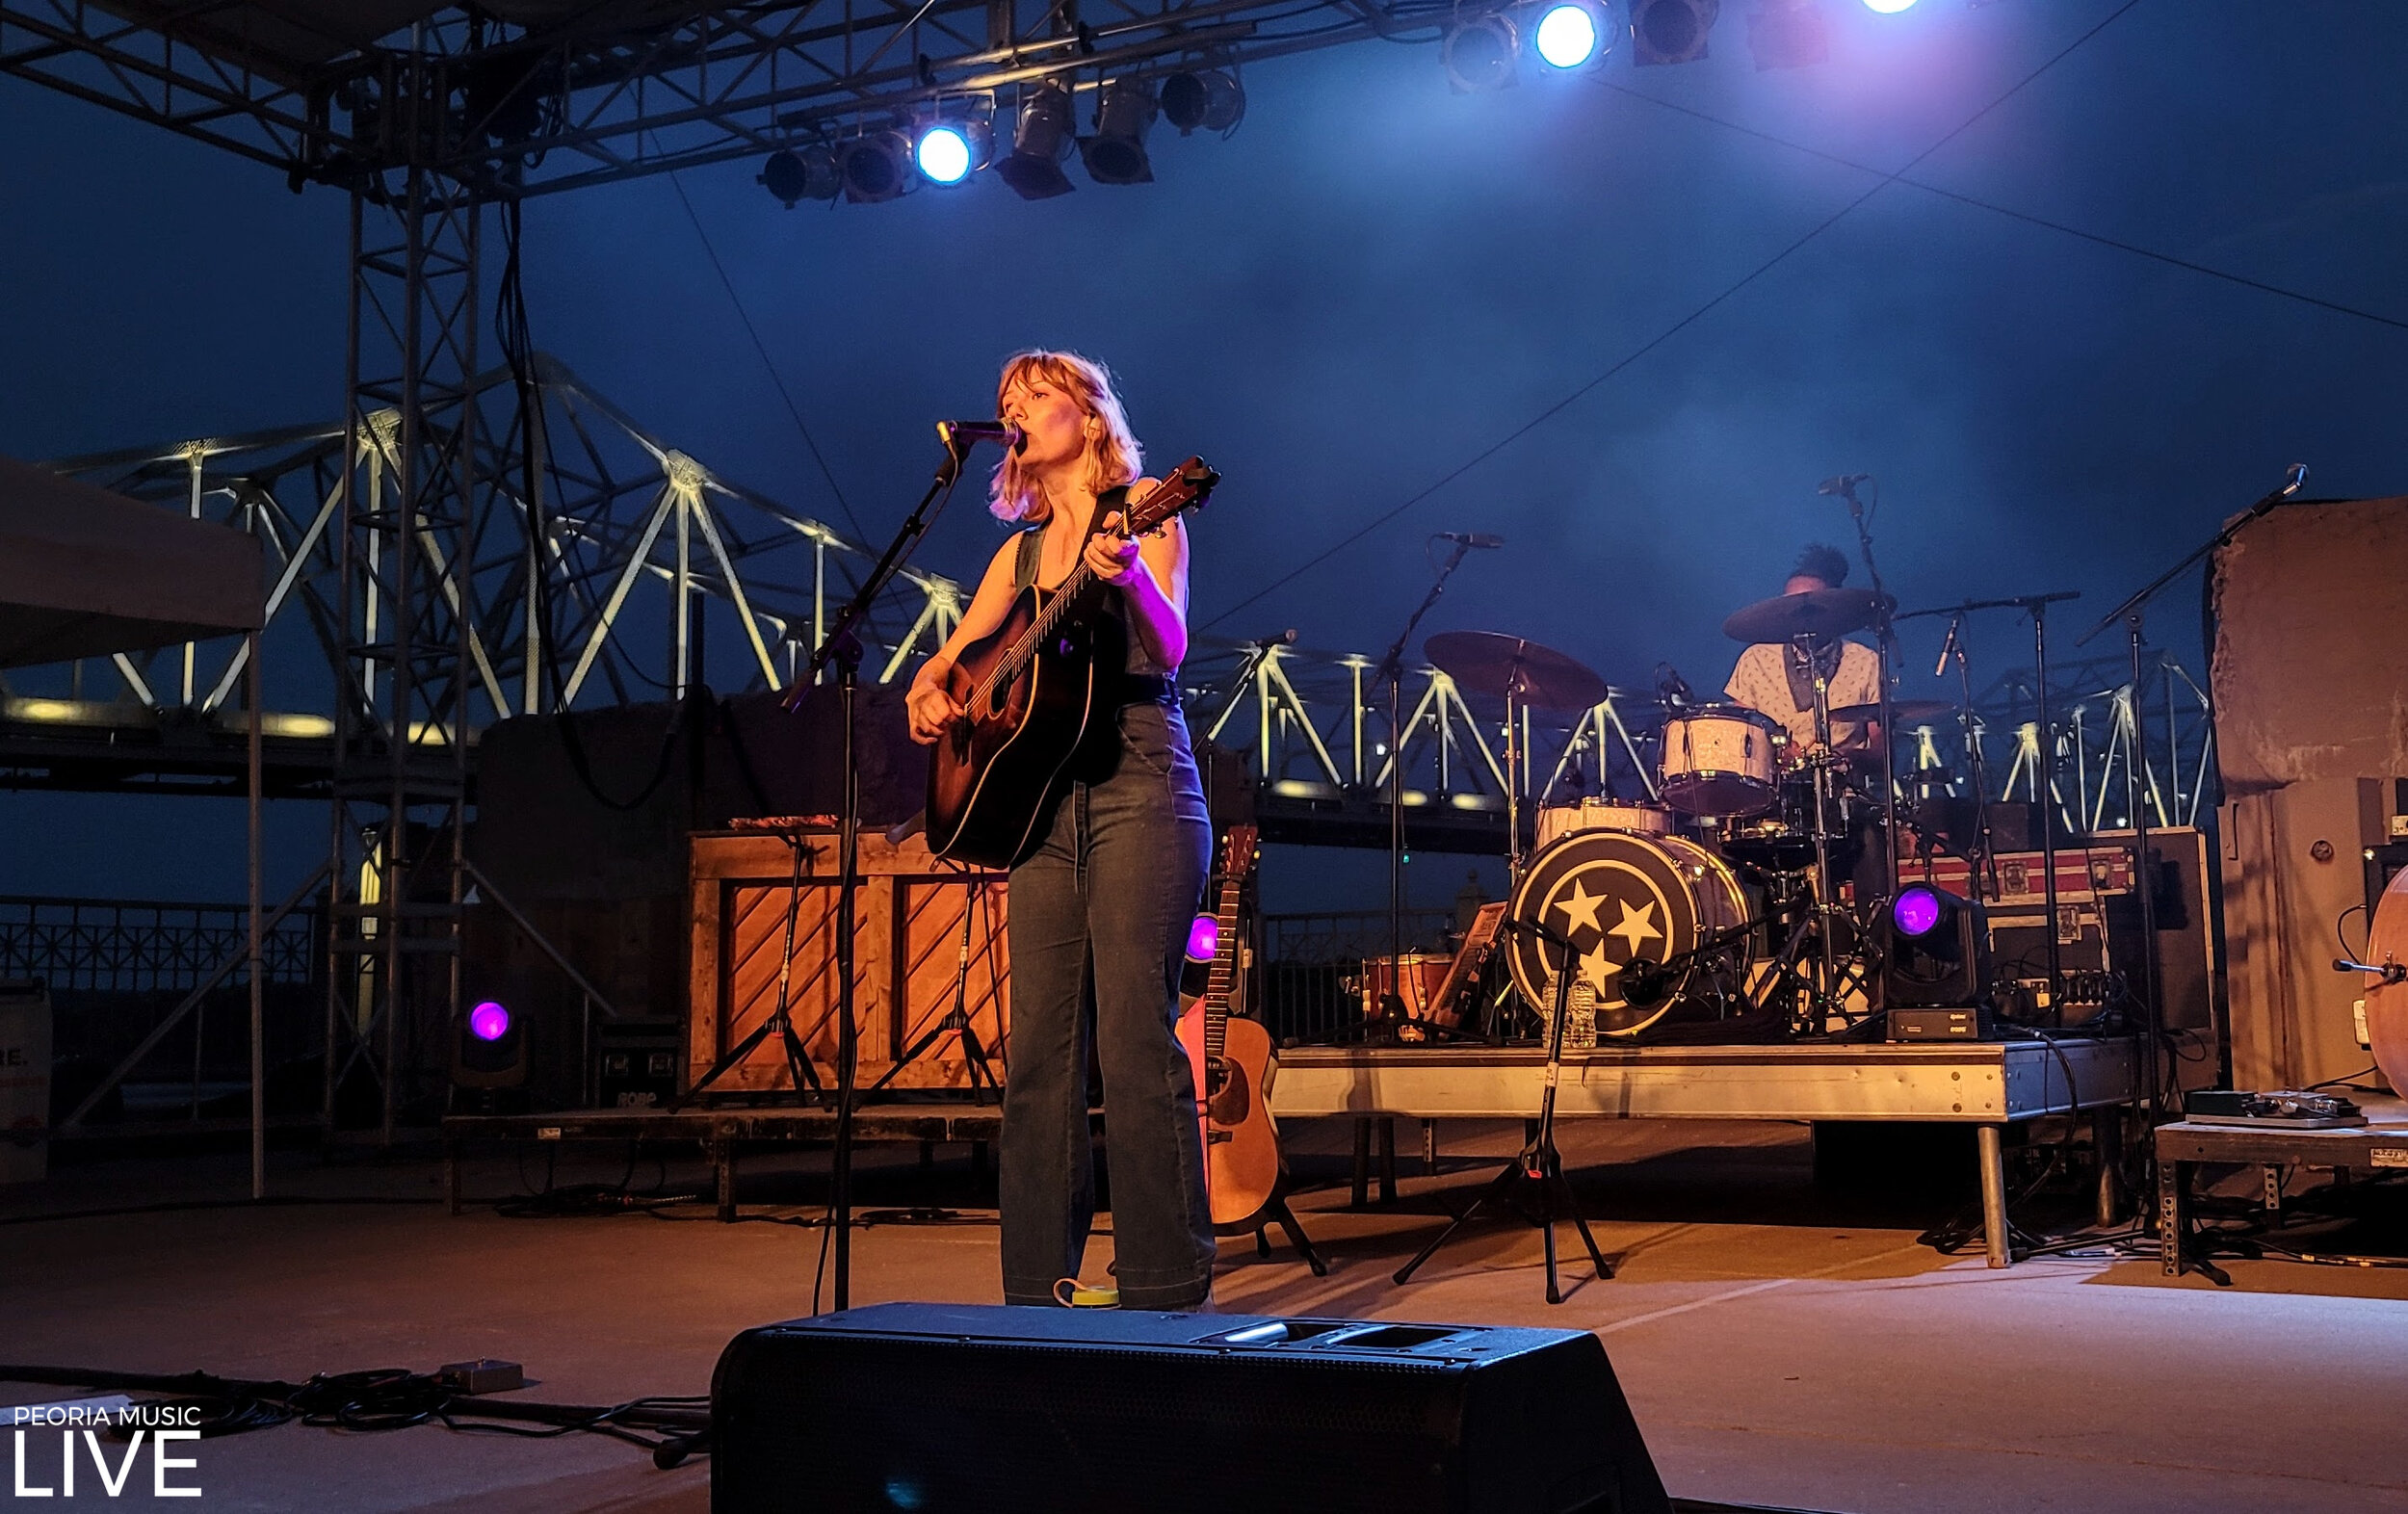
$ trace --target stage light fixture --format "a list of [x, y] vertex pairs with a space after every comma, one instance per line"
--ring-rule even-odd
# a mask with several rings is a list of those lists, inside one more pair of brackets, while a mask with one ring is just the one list
[[1094, 135], [1080, 142], [1080, 148], [1089, 178], [1099, 184], [1152, 183], [1153, 176], [1142, 140], [1159, 112], [1151, 87], [1139, 80], [1123, 78], [1106, 85], [1101, 93]]
[[1765, 0], [1761, 8], [1748, 16], [1748, 45], [1758, 71], [1774, 68], [1806, 66], [1827, 62], [1830, 55], [1827, 18], [1819, 0]]
[[815, 145], [799, 149], [782, 149], [769, 157], [756, 179], [790, 209], [802, 199], [832, 200], [843, 188], [832, 152], [826, 146]]
[[462, 1088], [490, 1089], [512, 1087], [524, 1082], [528, 1068], [528, 1050], [524, 1027], [508, 1006], [498, 1001], [487, 1000], [475, 1005], [461, 1020], [453, 1054], [453, 1082]]
[[1892, 906], [1892, 919], [1898, 929], [1908, 938], [1925, 936], [1939, 924], [1944, 907], [1940, 891], [1926, 885], [1910, 885], [1900, 891]]
[[1012, 150], [996, 165], [997, 174], [1024, 199], [1038, 199], [1069, 193], [1074, 187], [1060, 165], [1073, 141], [1075, 129], [1070, 95], [1059, 84], [1047, 83], [1025, 97], [1014, 126]]
[[1159, 99], [1163, 117], [1184, 137], [1198, 129], [1227, 135], [1244, 118], [1245, 98], [1242, 86], [1232, 74], [1217, 69], [1199, 72], [1181, 72], [1165, 79]]
[[1916, 4], [1916, 0], [1863, 0], [1868, 9], [1882, 14], [1897, 14], [1910, 9]]
[[1216, 914], [1204, 913], [1197, 916], [1192, 923], [1186, 946], [1187, 960], [1200, 964], [1212, 962], [1217, 954], [1220, 935], [1219, 924]]
[[1576, 70], [1597, 60], [1603, 55], [1605, 32], [1600, 15], [1589, 5], [1567, 0], [1548, 8], [1541, 15], [1533, 32], [1533, 47], [1542, 62], [1558, 70]]
[[1979, 1003], [1987, 991], [1992, 974], [1988, 926], [1982, 904], [1926, 884], [1913, 882], [1902, 887], [1880, 917], [1877, 931], [1884, 1007], [1970, 1006]]
[[1519, 35], [1511, 19], [1500, 13], [1469, 19], [1446, 32], [1441, 44], [1441, 60], [1452, 89], [1458, 93], [1479, 92], [1506, 88], [1515, 82]]
[[985, 122], [974, 119], [937, 121], [922, 129], [914, 148], [914, 162], [922, 175], [933, 183], [949, 186], [962, 183], [987, 164], [992, 154], [992, 132]]
[[835, 158], [847, 201], [856, 203], [875, 203], [895, 199], [908, 189], [911, 172], [912, 144], [903, 133], [890, 130], [867, 134], [843, 144]]
[[1709, 34], [1718, 15], [1720, 0], [1629, 0], [1635, 64], [1641, 65], [1682, 64], [1707, 58]]

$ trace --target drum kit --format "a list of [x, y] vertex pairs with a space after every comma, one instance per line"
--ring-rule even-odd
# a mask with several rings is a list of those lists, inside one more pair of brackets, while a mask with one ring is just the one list
[[[1428, 638], [1425, 654], [1464, 691], [1505, 703], [1511, 920], [1540, 924], [1570, 942], [1575, 979], [1565, 998], [1565, 1044], [1576, 1047], [1696, 1021], [1697, 1039], [1835, 1033], [1861, 1020], [1870, 1007], [1862, 923], [1878, 899], [1850, 897], [1844, 864], [1870, 845], [1891, 850], [1881, 823], [1883, 772], [1859, 769], [1833, 739], [1835, 729], [1881, 722], [1882, 704], [1830, 706], [1823, 652], [1848, 633], [1874, 626], [1892, 607], [1874, 591], [1840, 588], [1784, 595], [1742, 608], [1723, 624], [1734, 640], [1793, 647], [1814, 684], [1812, 747], [1796, 750], [1782, 723], [1742, 705], [1667, 699], [1658, 769], [1646, 796], [1584, 796], [1539, 803], [1529, 822], [1523, 819], [1526, 711], [1586, 712], [1607, 698], [1606, 682], [1576, 659], [1513, 635], [1456, 631]], [[1523, 1010], [1497, 997], [1487, 1033], [1511, 1034], [1516, 1013], [1544, 1026], [1565, 953], [1531, 931], [1515, 931], [1499, 943]], [[1447, 957], [1408, 958], [1401, 985], [1385, 962], [1365, 964], [1380, 994], [1401, 998], [1410, 1023], [1417, 979], [1434, 987]], [[1886, 712], [1893, 726], [1954, 713], [1955, 706], [1894, 700]]]

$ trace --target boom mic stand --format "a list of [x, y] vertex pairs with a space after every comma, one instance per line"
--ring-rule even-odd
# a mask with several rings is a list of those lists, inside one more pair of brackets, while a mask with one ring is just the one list
[[[2130, 657], [2132, 746], [2127, 766], [2127, 798], [2133, 830], [2135, 874], [2138, 879], [2142, 917], [2144, 991], [2141, 996], [2143, 1074], [2146, 1083], [2143, 1106], [2153, 1131], [2162, 1118], [2163, 1103], [2159, 1039], [2162, 1033], [2161, 967], [2156, 922], [2157, 871], [2151, 859], [2149, 828], [2139, 782], [2146, 747], [2142, 690], [2145, 607], [2149, 601], [2203, 559], [2230, 544], [2248, 526], [2296, 495], [2309, 477], [2306, 463], [2294, 463], [2286, 472], [2284, 483], [2263, 497], [2208, 540], [2115, 608], [2077, 640], [2079, 648], [2120, 620], [2126, 627]], [[2144, 1183], [2154, 1176], [2154, 1141], [2141, 1141]]]
[[1377, 666], [1376, 675], [1387, 683], [1389, 701], [1388, 801], [1391, 815], [1389, 859], [1389, 955], [1392, 998], [1396, 1000], [1393, 1016], [1383, 1002], [1383, 1019], [1406, 1017], [1401, 989], [1401, 937], [1403, 829], [1402, 807], [1403, 750], [1400, 710], [1401, 658], [1416, 627], [1440, 597], [1449, 577], [1462, 563], [1471, 544], [1458, 538], [1425, 597]]
[[[1887, 594], [1874, 557], [1868, 511], [1855, 492], [1859, 478], [1844, 475], [1834, 482], [1835, 491], [1845, 499], [1858, 536], [1860, 550], [1875, 597], [1876, 632], [1879, 659], [1878, 684], [1879, 726], [1875, 736], [1881, 749], [1883, 765], [1882, 795], [1884, 822], [1882, 875], [1889, 897], [1894, 898], [1898, 888], [1897, 795], [1892, 721], [1893, 703], [1892, 671], [1898, 657], [1893, 613], [1895, 601]], [[1869, 901], [1858, 900], [1858, 908], [1865, 908]]]
[[[1527, 1143], [1463, 1211], [1393, 1277], [1400, 1286], [1486, 1206], [1512, 1207], [1543, 1232], [1547, 1302], [1560, 1304], [1555, 1228], [1561, 1216], [1571, 1218], [1591, 1259], [1598, 1280], [1610, 1280], [1615, 1271], [1599, 1249], [1561, 1169], [1560, 1156], [1554, 1139], [1554, 1120], [1569, 999], [1576, 959], [1572, 941], [1539, 923], [1507, 918], [1505, 924], [1557, 947], [1561, 954], [1556, 979], [1540, 1110]], [[1537, 1188], [1537, 1216], [1532, 1218], [1512, 1203], [1517, 1189], [1527, 1185]]]
[[835, 1138], [831, 1165], [830, 1225], [834, 1232], [833, 1303], [839, 1312], [849, 1307], [851, 1152], [856, 1112], [855, 1086], [859, 1053], [854, 977], [856, 895], [859, 887], [859, 798], [856, 692], [863, 646], [859, 632], [875, 600], [898, 572], [955, 487], [974, 436], [940, 427], [946, 452], [931, 483], [835, 622], [782, 704], [791, 713], [824, 669], [835, 667], [840, 692], [842, 796], [838, 831], [839, 863], [835, 931], [838, 1035]]

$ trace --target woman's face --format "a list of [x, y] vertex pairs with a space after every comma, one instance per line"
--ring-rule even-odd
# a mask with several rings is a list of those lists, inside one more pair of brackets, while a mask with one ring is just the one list
[[1032, 375], [1008, 386], [1002, 395], [1001, 418], [1023, 431], [1027, 439], [1019, 456], [1022, 467], [1037, 469], [1077, 459], [1086, 450], [1090, 420], [1071, 394], [1038, 375]]

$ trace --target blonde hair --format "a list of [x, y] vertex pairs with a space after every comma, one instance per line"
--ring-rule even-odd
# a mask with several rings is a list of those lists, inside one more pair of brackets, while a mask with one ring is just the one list
[[[998, 383], [998, 410], [1010, 387], [1044, 381], [1071, 396], [1085, 414], [1099, 424], [1086, 442], [1086, 486], [1096, 493], [1137, 481], [1142, 470], [1142, 449], [1132, 433], [1123, 406], [1113, 389], [1112, 375], [1103, 363], [1071, 352], [1041, 350], [1023, 351], [1007, 359]], [[1004, 521], [1030, 522], [1046, 519], [1050, 509], [1036, 480], [1015, 454], [1008, 450], [993, 473], [989, 490], [991, 513]]]

